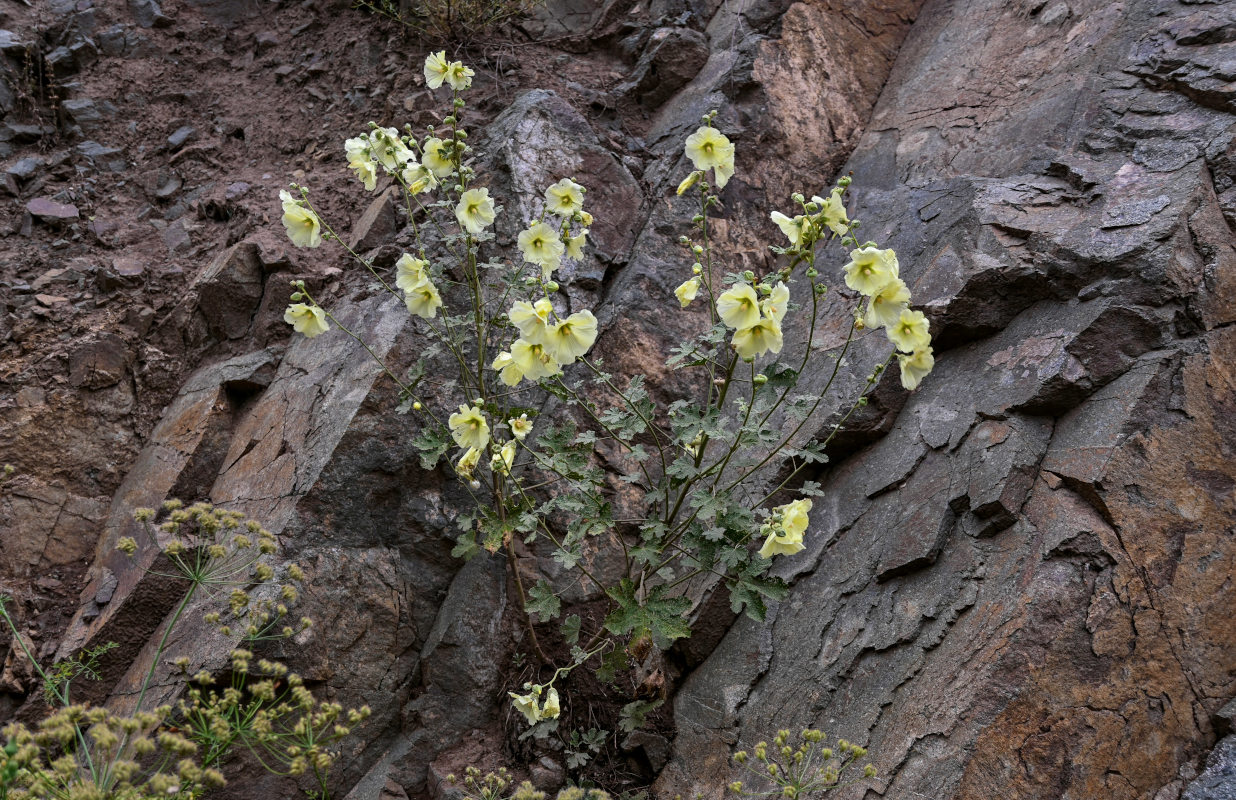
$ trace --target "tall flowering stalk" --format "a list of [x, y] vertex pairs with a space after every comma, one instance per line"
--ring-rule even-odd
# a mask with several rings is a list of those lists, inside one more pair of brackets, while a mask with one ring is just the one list
[[[565, 261], [583, 259], [593, 221], [581, 176], [562, 175], [545, 189], [537, 213], [523, 221], [513, 259], [494, 246], [493, 225], [502, 211], [477, 173], [463, 120], [473, 71], [435, 52], [423, 67], [429, 88], [451, 91], [450, 114], [424, 133], [377, 126], [344, 142], [348, 165], [368, 192], [383, 174], [401, 188], [412, 246], [387, 272], [351, 250], [315, 211], [303, 186], [283, 196], [284, 224], [293, 243], [312, 248], [320, 240], [336, 242], [415, 318], [426, 355], [402, 376], [378, 360], [401, 393], [400, 410], [414, 412], [422, 464], [430, 469], [446, 458], [476, 506], [461, 513], [457, 557], [505, 551], [527, 616], [530, 647], [547, 663], [532, 617], [548, 622], [563, 612], [558, 588], [543, 579], [528, 587], [515, 563], [515, 538], [550, 543], [556, 560], [607, 597], [611, 608], [599, 630], [581, 634], [579, 617], [569, 615], [560, 632], [574, 655], [547, 680], [510, 695], [516, 709], [534, 726], [558, 716], [562, 703], [554, 683], [573, 668], [599, 657], [603, 673], [690, 634], [685, 583], [703, 575], [725, 582], [734, 609], [762, 620], [768, 599], [782, 598], [787, 586], [768, 572], [774, 560], [805, 549], [816, 482], [802, 481], [799, 499], [768, 507], [808, 466], [826, 461], [824, 450], [896, 356], [905, 388], [913, 390], [933, 365], [926, 319], [911, 306], [894, 251], [857, 241], [845, 202], [850, 179], [842, 179], [825, 197], [794, 195], [795, 214], [771, 213], [789, 245], [772, 247], [781, 263], [767, 275], [729, 272], [710, 241], [709, 215], [721, 202], [717, 193], [735, 174], [735, 147], [707, 114], [684, 144], [692, 169], [676, 193], [698, 196], [692, 237], [681, 237], [691, 272], [667, 301], [700, 320], [700, 334], [676, 347], [666, 364], [699, 375], [700, 397], [658, 406], [645, 387], [643, 376], [613, 376], [591, 353], [600, 332], [597, 317], [587, 308], [568, 313], [556, 276]], [[871, 369], [854, 402], [822, 439], [808, 438], [805, 424], [830, 389], [859, 330], [885, 328], [891, 352]], [[829, 244], [847, 249], [850, 260], [836, 271], [853, 295], [853, 324], [840, 352], [815, 353], [815, 330], [826, 288], [819, 265]], [[309, 338], [336, 327], [365, 344], [299, 283], [287, 321]], [[594, 446], [616, 446], [629, 470], [620, 480], [642, 493], [638, 510], [629, 508], [596, 462]], [[830, 378], [822, 394], [795, 394], [798, 379], [823, 357]], [[791, 473], [768, 491], [756, 491], [753, 479], [776, 458], [790, 461]], [[597, 573], [589, 554], [602, 546], [622, 551], [622, 571], [616, 575]], [[545, 392], [558, 397], [570, 412], [557, 418], [535, 416]], [[787, 321], [806, 312], [802, 341], [787, 337]]]

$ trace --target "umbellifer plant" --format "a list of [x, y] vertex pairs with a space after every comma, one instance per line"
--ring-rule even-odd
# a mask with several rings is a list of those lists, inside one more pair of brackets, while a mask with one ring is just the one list
[[[15, 722], [3, 728], [4, 747], [0, 754], [0, 798], [45, 798], [49, 800], [183, 800], [201, 797], [226, 784], [223, 767], [228, 758], [246, 751], [273, 774], [311, 777], [304, 794], [317, 800], [329, 799], [329, 773], [338, 743], [370, 714], [367, 707], [345, 711], [337, 704], [317, 700], [285, 666], [253, 655], [263, 641], [290, 637], [310, 626], [308, 618], [292, 623], [289, 608], [295, 602], [302, 571], [292, 563], [276, 568], [268, 563], [277, 546], [271, 534], [241, 514], [201, 503], [185, 508], [177, 500], [166, 503], [161, 520], [151, 508], [135, 512], [148, 541], [121, 538], [116, 547], [132, 556], [141, 546], [159, 547], [170, 570], [165, 576], [185, 582], [185, 592], [164, 629], [131, 711], [123, 713], [74, 701], [71, 688], [76, 679], [98, 679], [96, 658], [110, 647], [106, 645], [44, 669], [24, 641], [4, 599], [0, 597], [0, 614], [42, 682], [51, 711], [32, 728]], [[147, 700], [155, 673], [186, 612], [202, 599], [218, 600], [218, 610], [206, 612], [205, 621], [241, 645], [231, 652], [231, 675], [221, 686], [207, 670], [189, 676], [187, 658], [175, 663], [187, 687], [177, 705], [152, 706]]]
[[[771, 213], [787, 240], [772, 248], [779, 261], [769, 273], [732, 272], [710, 239], [710, 219], [734, 170], [734, 147], [709, 113], [684, 144], [692, 168], [676, 191], [695, 200], [690, 235], [681, 237], [684, 281], [666, 301], [699, 322], [698, 334], [674, 347], [665, 365], [695, 374], [698, 395], [658, 404], [639, 375], [614, 375], [591, 353], [600, 330], [591, 310], [568, 312], [556, 275], [564, 260], [582, 259], [593, 220], [586, 201], [586, 176], [563, 175], [545, 188], [539, 212], [520, 222], [517, 257], [496, 246], [493, 223], [504, 210], [491, 195], [464, 123], [473, 70], [436, 52], [424, 64], [429, 88], [450, 91], [449, 114], [427, 131], [376, 126], [344, 142], [349, 166], [367, 191], [375, 191], [383, 174], [401, 190], [407, 225], [407, 251], [387, 270], [349, 248], [317, 210], [303, 185], [281, 193], [284, 226], [294, 244], [314, 249], [327, 241], [342, 246], [379, 289], [406, 306], [422, 339], [414, 348], [426, 354], [403, 374], [377, 359], [400, 393], [399, 411], [411, 413], [422, 466], [432, 470], [445, 458], [476, 504], [459, 513], [458, 557], [505, 552], [527, 616], [530, 647], [543, 662], [549, 661], [530, 618], [548, 622], [563, 613], [559, 590], [543, 579], [527, 586], [515, 565], [515, 540], [547, 542], [556, 560], [610, 601], [600, 629], [581, 633], [581, 618], [569, 615], [560, 630], [573, 655], [547, 681], [527, 684], [511, 700], [532, 726], [557, 717], [562, 704], [555, 682], [572, 669], [599, 657], [601, 673], [690, 635], [685, 583], [705, 574], [725, 583], [734, 610], [763, 620], [767, 600], [784, 596], [785, 582], [768, 573], [774, 559], [801, 552], [818, 483], [803, 481], [796, 500], [770, 505], [809, 465], [822, 462], [829, 443], [895, 359], [905, 388], [913, 390], [934, 365], [927, 319], [912, 309], [894, 251], [858, 240], [845, 203], [851, 180], [844, 178], [823, 197], [794, 195], [792, 214]], [[853, 401], [821, 438], [807, 438], [805, 425], [832, 387], [859, 331], [879, 328], [888, 334], [887, 357], [871, 366]], [[816, 325], [831, 276], [843, 277], [853, 316], [844, 346], [824, 354], [816, 348]], [[284, 319], [310, 339], [337, 328], [372, 349], [299, 281]], [[608, 482], [593, 453], [601, 445], [619, 453], [623, 486]], [[598, 572], [590, 557], [601, 547], [622, 553], [619, 575]], [[796, 392], [799, 375], [821, 370], [830, 377], [820, 395]], [[792, 464], [772, 485], [756, 487], [755, 477], [773, 462]], [[545, 392], [558, 398], [557, 414], [535, 415]], [[797, 338], [786, 334], [792, 316], [801, 316]], [[825, 256], [829, 245], [842, 248], [840, 257]]]

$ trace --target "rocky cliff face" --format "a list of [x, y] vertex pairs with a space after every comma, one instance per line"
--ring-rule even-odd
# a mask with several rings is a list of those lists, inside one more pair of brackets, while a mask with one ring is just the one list
[[[1178, 798], [1225, 727], [1219, 708], [1236, 694], [1236, 629], [1230, 624], [1235, 566], [1236, 243], [1236, 11], [1219, 3], [672, 2], [586, 4], [556, 0], [525, 29], [545, 44], [478, 55], [477, 120], [511, 213], [564, 169], [595, 178], [596, 254], [564, 282], [567, 301], [599, 309], [602, 354], [615, 369], [649, 373], [668, 394], [683, 388], [658, 365], [689, 320], [665, 302], [688, 269], [674, 254], [688, 214], [671, 192], [683, 172], [681, 140], [711, 107], [738, 144], [739, 163], [716, 234], [736, 269], [769, 265], [767, 212], [852, 170], [863, 231], [897, 249], [905, 278], [936, 332], [937, 371], [911, 396], [891, 376], [838, 441], [803, 553], [780, 566], [794, 588], [762, 626], [704, 602], [699, 637], [674, 657], [684, 672], [660, 731], [625, 744], [662, 796], [720, 796], [731, 753], [783, 728], [818, 727], [869, 747], [882, 776], [854, 797]], [[0, 456], [23, 470], [0, 503], [3, 572], [44, 655], [117, 640], [92, 699], [123, 706], [145, 668], [178, 590], [112, 550], [135, 508], [175, 496], [208, 499], [259, 518], [309, 574], [303, 608], [319, 622], [282, 653], [325, 694], [376, 709], [339, 780], [355, 800], [437, 794], [442, 775], [466, 762], [522, 761], [542, 783], [563, 779], [561, 756], [514, 743], [503, 692], [521, 681], [515, 654], [526, 648], [501, 562], [450, 558], [454, 518], [465, 501], [448, 482], [420, 469], [389, 384], [348, 338], [289, 339], [279, 318], [293, 276], [329, 292], [347, 325], [398, 364], [417, 352], [408, 318], [334, 263], [282, 244], [272, 195], [288, 175], [310, 185], [374, 258], [393, 260], [404, 234], [389, 198], [350, 208], [339, 141], [369, 119], [432, 121], [414, 69], [422, 54], [396, 32], [328, 7], [282, 8], [263, 19], [246, 3], [60, 4], [5, 22], [17, 32], [0, 43], [12, 76], [31, 58], [53, 72], [60, 134], [51, 156], [33, 154], [37, 132], [7, 122], [11, 262], [3, 266], [5, 381]], [[201, 628], [174, 644], [195, 668], [222, 668], [230, 642]], [[11, 653], [4, 679], [6, 715], [33, 686]], [[1223, 748], [1187, 798], [1222, 785]], [[526, 551], [520, 568], [555, 580], [553, 561]], [[841, 308], [820, 324], [824, 348], [836, 347]], [[133, 75], [162, 78], [167, 89], [120, 89]], [[36, 199], [93, 211], [86, 222]], [[5, 111], [28, 111], [15, 93]]]

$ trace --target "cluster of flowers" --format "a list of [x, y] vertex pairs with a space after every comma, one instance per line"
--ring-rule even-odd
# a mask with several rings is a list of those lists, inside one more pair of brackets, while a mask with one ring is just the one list
[[[533, 725], [542, 720], [555, 719], [561, 714], [559, 695], [556, 689], [551, 686], [546, 690], [545, 686], [525, 683], [523, 688], [528, 691], [522, 695], [512, 692], [508, 693], [512, 700], [515, 709], [523, 714], [529, 724]], [[544, 692], [545, 698], [541, 702], [541, 697]]]
[[891, 342], [897, 348], [902, 384], [907, 390], [914, 390], [935, 365], [928, 323], [923, 312], [909, 310], [910, 291], [899, 275], [899, 264], [893, 249], [879, 249], [870, 242], [850, 253], [852, 258], [844, 267], [846, 285], [869, 300], [861, 321], [865, 327], [873, 328], [884, 327]]
[[752, 754], [740, 750], [732, 756], [734, 762], [752, 775], [757, 783], [773, 785], [767, 789], [747, 789], [741, 781], [732, 782], [726, 787], [731, 793], [747, 796], [778, 796], [791, 799], [823, 794], [876, 776], [877, 770], [870, 764], [866, 764], [859, 775], [848, 774], [852, 766], [869, 753], [865, 748], [842, 739], [837, 740], [835, 748], [826, 746], [824, 732], [813, 729], [801, 730], [799, 747], [793, 747], [789, 730], [779, 730], [771, 745], [763, 741], [756, 743]]
[[803, 536], [809, 524], [809, 513], [813, 505], [811, 499], [800, 499], [773, 509], [765, 523], [761, 527], [761, 535], [767, 536], [758, 554], [764, 558], [770, 558], [774, 555], [792, 555], [804, 549]]
[[512, 438], [502, 444], [493, 441], [490, 426], [482, 408], [482, 401], [478, 399], [472, 406], [461, 404], [458, 411], [449, 416], [448, 425], [452, 438], [465, 451], [456, 463], [456, 471], [464, 479], [472, 482], [475, 489], [478, 485], [473, 476], [483, 454], [492, 446], [490, 469], [497, 474], [508, 474], [513, 466], [517, 443], [523, 442], [532, 429], [532, 423], [525, 414], [509, 419], [506, 424]]
[[[597, 320], [589, 310], [583, 310], [559, 320], [549, 299], [547, 295], [533, 302], [517, 301], [510, 308], [507, 317], [520, 333], [507, 350], [500, 353], [490, 366], [499, 372], [502, 383], [513, 387], [524, 379], [535, 380], [556, 375], [592, 348], [597, 336]], [[558, 289], [552, 273], [561, 266], [562, 257], [580, 260], [593, 217], [582, 208], [585, 188], [569, 179], [564, 178], [546, 189], [544, 215], [519, 234], [517, 242], [524, 261], [541, 269], [541, 282], [547, 293]], [[558, 226], [552, 226], [544, 221], [546, 214], [559, 217]], [[572, 235], [572, 224], [584, 226]]]

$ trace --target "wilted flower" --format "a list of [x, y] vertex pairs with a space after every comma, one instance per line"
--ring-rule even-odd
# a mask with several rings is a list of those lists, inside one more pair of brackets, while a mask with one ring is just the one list
[[898, 354], [901, 376], [901, 381], [904, 388], [911, 391], [917, 388], [923, 377], [930, 373], [934, 366], [933, 349], [929, 346], [908, 355]]
[[692, 278], [679, 285], [674, 292], [682, 308], [686, 308], [696, 297], [701, 283], [699, 278]]

